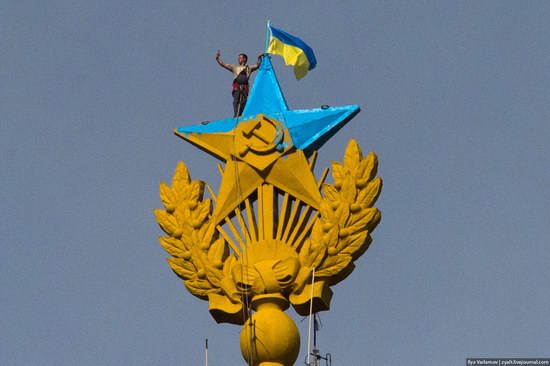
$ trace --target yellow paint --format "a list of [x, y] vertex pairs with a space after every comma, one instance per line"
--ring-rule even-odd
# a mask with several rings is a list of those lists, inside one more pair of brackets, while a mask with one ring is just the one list
[[[241, 335], [241, 350], [249, 365], [292, 365], [296, 359], [299, 347], [299, 334], [293, 322], [284, 312], [290, 303], [299, 315], [308, 315], [312, 292], [314, 312], [329, 310], [332, 293], [330, 287], [345, 279], [354, 269], [353, 262], [366, 251], [372, 240], [370, 235], [381, 219], [380, 211], [373, 207], [381, 191], [382, 181], [376, 177], [377, 159], [374, 153], [364, 156], [354, 139], [348, 145], [342, 163], [332, 162], [333, 184], [324, 183], [326, 173], [317, 181], [313, 173], [315, 153], [309, 163], [302, 151], [293, 147], [286, 131], [278, 121], [260, 115], [255, 119], [244, 122], [234, 131], [214, 138], [196, 134], [188, 139], [226, 162], [218, 195], [209, 199], [204, 198], [205, 183], [191, 179], [184, 163], [179, 163], [170, 187], [164, 183], [159, 186], [164, 209], [154, 210], [158, 221], [167, 236], [160, 237], [161, 246], [170, 254], [168, 262], [173, 271], [183, 280], [186, 288], [194, 295], [209, 302], [209, 310], [216, 321], [244, 325]], [[252, 303], [252, 322], [245, 323], [249, 313], [245, 306]], [[315, 284], [310, 283], [315, 268]]]
[[222, 180], [216, 201], [216, 206], [213, 213], [219, 223], [264, 183], [268, 183], [290, 194], [317, 209], [321, 196], [314, 176], [303, 151], [294, 148], [288, 130], [277, 120], [259, 114], [256, 118], [239, 123], [238, 127], [232, 133], [202, 134], [177, 134], [207, 152], [226, 162], [226, 166], [222, 174]]
[[282, 295], [276, 294], [270, 294], [268, 295], [260, 295], [254, 298], [252, 302], [252, 308], [256, 311], [243, 327], [240, 336], [240, 344], [243, 357], [250, 365], [269, 366], [292, 366], [298, 357], [300, 346], [300, 339], [298, 330], [292, 319], [283, 311], [288, 308], [288, 302]]

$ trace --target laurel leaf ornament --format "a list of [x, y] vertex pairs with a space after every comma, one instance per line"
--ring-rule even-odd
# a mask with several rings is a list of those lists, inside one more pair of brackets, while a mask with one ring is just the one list
[[[161, 228], [168, 235], [159, 237], [160, 244], [170, 256], [167, 261], [171, 269], [182, 279], [187, 290], [195, 296], [210, 302], [209, 309], [216, 321], [242, 324], [246, 319], [245, 305], [251, 297], [275, 293], [286, 297], [300, 315], [308, 314], [312, 300], [314, 311], [328, 310], [332, 294], [329, 287], [343, 280], [354, 270], [353, 262], [367, 250], [372, 241], [371, 234], [381, 220], [381, 213], [374, 205], [382, 190], [382, 180], [376, 176], [378, 164], [377, 156], [372, 151], [364, 157], [356, 140], [351, 140], [346, 148], [342, 162], [335, 161], [331, 163], [333, 184], [324, 183], [324, 177], [319, 184], [322, 195], [315, 209], [295, 200], [291, 210], [289, 192], [277, 193], [284, 196], [279, 222], [277, 237], [260, 237], [256, 219], [262, 219], [255, 210], [258, 200], [267, 198], [258, 193], [245, 201], [244, 218], [240, 208], [236, 208], [231, 217], [222, 218], [213, 216], [215, 202], [221, 200], [210, 191], [212, 198], [204, 199], [205, 182], [192, 180], [185, 163], [179, 162], [175, 170], [171, 187], [161, 181], [159, 189], [160, 198], [165, 209], [156, 209], [154, 213]], [[232, 222], [247, 230], [238, 243], [228, 235], [227, 227], [235, 237], [237, 231]], [[220, 218], [227, 223], [224, 230]]]

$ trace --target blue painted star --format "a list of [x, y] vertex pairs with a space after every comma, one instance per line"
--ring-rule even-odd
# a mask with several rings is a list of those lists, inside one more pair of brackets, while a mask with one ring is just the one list
[[[359, 106], [355, 105], [335, 107], [326, 107], [302, 110], [289, 110], [269, 58], [264, 57], [243, 113], [241, 117], [214, 121], [175, 129], [176, 134], [212, 155], [227, 163], [224, 175], [228, 179], [222, 179], [220, 191], [225, 191], [229, 196], [222, 202], [217, 201], [215, 214], [221, 219], [228, 214], [263, 182], [269, 183], [287, 192], [289, 175], [299, 170], [302, 188], [292, 191], [292, 195], [317, 209], [320, 196], [315, 179], [307, 163], [307, 158], [311, 153], [319, 148], [360, 111]], [[291, 138], [285, 138], [286, 144], [272, 155], [278, 154], [270, 165], [259, 167], [252, 158], [241, 153], [242, 147], [236, 145], [240, 135], [236, 135], [236, 129], [242, 134], [243, 125], [250, 134], [257, 133], [262, 138], [256, 142], [269, 144], [269, 137], [261, 136], [270, 131], [268, 124], [279, 127]], [[235, 175], [237, 171], [248, 174], [250, 183], [247, 187], [235, 187]], [[272, 132], [271, 136], [275, 139], [279, 132]], [[242, 192], [247, 192], [243, 198]]]
[[[232, 135], [231, 131], [235, 128], [238, 123], [255, 118], [258, 114], [262, 113], [282, 122], [289, 131], [294, 145], [305, 152], [307, 156], [319, 148], [360, 111], [359, 106], [355, 105], [317, 108], [301, 110], [289, 110], [269, 58], [265, 56], [260, 67], [242, 117], [214, 121], [197, 125], [179, 128], [174, 131], [177, 135], [193, 143], [195, 137], [207, 134], [218, 134], [222, 136]], [[218, 151], [217, 146], [212, 146], [212, 150], [208, 152], [225, 161], [229, 157], [224, 152]]]

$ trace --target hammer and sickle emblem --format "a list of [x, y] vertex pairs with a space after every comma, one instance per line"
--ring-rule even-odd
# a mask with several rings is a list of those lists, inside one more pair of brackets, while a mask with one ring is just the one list
[[284, 146], [282, 143], [284, 136], [284, 132], [282, 126], [278, 121], [270, 119], [263, 115], [260, 115], [258, 119], [250, 121], [242, 125], [239, 132], [243, 135], [240, 142], [242, 143], [238, 151], [239, 156], [243, 157], [250, 151], [251, 151], [257, 154], [268, 154], [276, 150], [280, 152], [284, 151]]

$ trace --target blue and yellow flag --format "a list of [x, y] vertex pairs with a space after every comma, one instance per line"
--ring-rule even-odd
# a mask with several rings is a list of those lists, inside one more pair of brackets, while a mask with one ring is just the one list
[[312, 49], [308, 45], [298, 38], [291, 35], [281, 30], [269, 25], [270, 37], [267, 53], [278, 55], [282, 56], [286, 65], [293, 65], [295, 75], [298, 80], [305, 76], [309, 70], [312, 70], [316, 65], [316, 59]]

